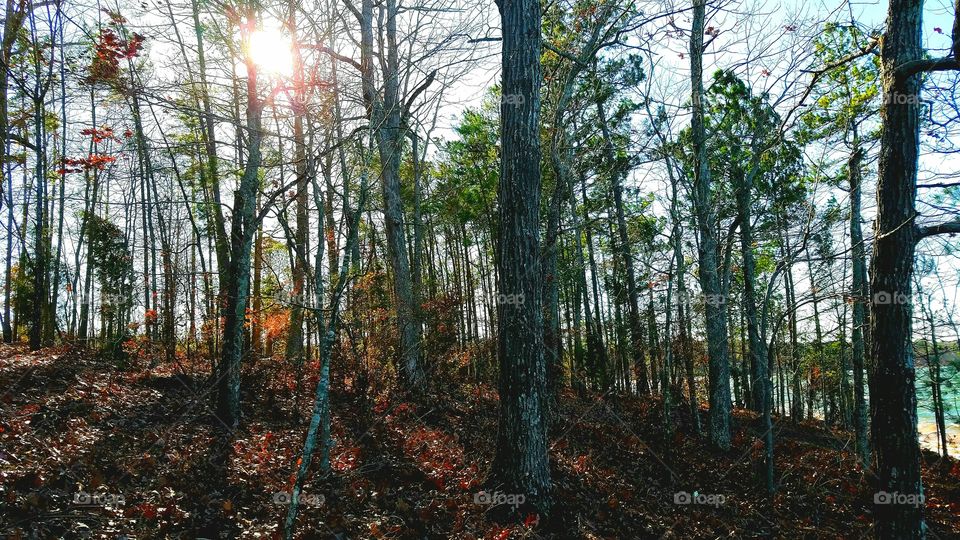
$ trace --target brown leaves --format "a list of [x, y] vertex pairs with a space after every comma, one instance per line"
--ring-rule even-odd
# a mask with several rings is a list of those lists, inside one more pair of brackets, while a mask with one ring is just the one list
[[[762, 491], [751, 449], [761, 450], [755, 415], [735, 411], [735, 452], [719, 454], [690, 431], [685, 407], [678, 407], [676, 435], [663, 441], [661, 402], [624, 396], [578, 398], [569, 390], [559, 392], [550, 449], [559, 526], [532, 514], [521, 515], [515, 524], [495, 524], [488, 517], [487, 506], [474, 503], [473, 495], [481, 489], [495, 449], [497, 394], [487, 385], [464, 386], [453, 380], [450, 392], [425, 403], [389, 393], [360, 395], [333, 387], [333, 475], [318, 475], [317, 455], [304, 489], [307, 495], [326, 497], [325, 505], [304, 508], [300, 532], [321, 522], [346, 538], [640, 538], [741, 537], [748, 531], [786, 537], [858, 537], [870, 530], [873, 518], [868, 473], [856, 468], [856, 458], [824, 443], [834, 437], [817, 424], [778, 426], [776, 454], [780, 493], [771, 502]], [[230, 531], [233, 536], [271, 538], [287, 507], [273, 502], [270, 495], [287, 487], [298, 466], [305, 425], [292, 422], [292, 392], [271, 381], [251, 393], [245, 426], [222, 441], [216, 437], [216, 421], [206, 412], [187, 414], [196, 397], [186, 385], [171, 378], [175, 370], [162, 362], [148, 370], [154, 358], [137, 356], [129, 369], [122, 371], [84, 357], [53, 359], [49, 351], [10, 358], [10, 348], [0, 345], [0, 387], [15, 389], [0, 402], [1, 521], [12, 507], [30, 521], [62, 509], [49, 494], [68, 496], [77, 480], [89, 492], [121, 493], [127, 498], [120, 521], [131, 528], [113, 533], [172, 538], [188, 530]], [[960, 465], [929, 459], [923, 465], [929, 517], [937, 532], [960, 532], [956, 493], [960, 478]], [[672, 494], [678, 490], [728, 495], [722, 506], [674, 505]], [[35, 370], [15, 387], [14, 380], [30, 368]], [[303, 369], [305, 378], [319, 369], [311, 364]], [[269, 406], [262, 401], [269, 392], [277, 399]], [[246, 371], [277, 360], [263, 359]], [[203, 380], [208, 372], [197, 372], [195, 380]], [[666, 466], [677, 474], [671, 481]]]

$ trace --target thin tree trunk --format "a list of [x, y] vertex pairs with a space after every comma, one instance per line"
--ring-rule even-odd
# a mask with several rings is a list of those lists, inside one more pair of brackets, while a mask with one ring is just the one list
[[304, 115], [307, 108], [303, 68], [297, 34], [297, 16], [298, 2], [291, 0], [288, 5], [287, 28], [291, 35], [291, 49], [293, 96], [293, 124], [294, 168], [296, 180], [296, 229], [294, 245], [294, 259], [292, 268], [293, 288], [285, 355], [299, 369], [303, 362], [303, 327], [304, 321], [303, 306], [306, 302], [305, 277], [309, 270], [307, 254], [309, 240], [308, 203], [309, 180], [307, 173], [307, 149], [304, 132]]
[[703, 58], [703, 42], [706, 0], [693, 0], [693, 26], [690, 39], [692, 97], [692, 118], [691, 129], [694, 153], [694, 203], [700, 235], [699, 272], [701, 288], [706, 299], [705, 303], [710, 392], [710, 441], [721, 450], [730, 449], [730, 418], [731, 414], [730, 377], [725, 300], [719, 273], [717, 240], [715, 230], [715, 210], [712, 201], [710, 172], [707, 154], [704, 120], [702, 64]]
[[[191, 0], [192, 14], [197, 41], [199, 92], [203, 108], [201, 138], [206, 150], [206, 181], [204, 187], [211, 203], [208, 208], [213, 217], [214, 239], [220, 276], [220, 288], [221, 292], [226, 290], [229, 279], [226, 273], [229, 269], [230, 239], [227, 235], [221, 201], [215, 124], [206, 75], [206, 62], [203, 32], [204, 27], [199, 18], [199, 0]], [[239, 110], [235, 115], [239, 118]]]
[[0, 141], [0, 168], [4, 173], [6, 181], [7, 225], [7, 242], [5, 271], [6, 285], [4, 296], [3, 336], [4, 343], [11, 343], [14, 338], [13, 332], [15, 328], [11, 325], [10, 302], [10, 296], [12, 288], [12, 275], [11, 271], [13, 222], [12, 169], [11, 164], [7, 159], [10, 147], [8, 132], [8, 97], [10, 66], [10, 61], [14, 44], [27, 12], [27, 5], [15, 0], [7, 0], [6, 4], [2, 44], [0, 44], [0, 134], [4, 135]]
[[857, 143], [848, 160], [848, 170], [850, 190], [850, 229], [852, 253], [852, 350], [851, 357], [853, 376], [854, 405], [853, 410], [853, 422], [856, 441], [856, 450], [861, 463], [867, 464], [871, 462], [864, 374], [868, 327], [867, 312], [869, 293], [864, 240], [861, 225], [861, 205], [862, 185], [861, 168], [862, 150]]

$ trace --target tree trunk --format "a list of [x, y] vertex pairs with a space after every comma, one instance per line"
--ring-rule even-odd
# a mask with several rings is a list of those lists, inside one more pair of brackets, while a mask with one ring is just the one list
[[868, 429], [867, 408], [865, 397], [864, 362], [866, 351], [865, 345], [868, 328], [866, 319], [869, 294], [867, 287], [867, 275], [865, 247], [861, 225], [861, 202], [862, 190], [861, 169], [862, 149], [856, 145], [848, 160], [848, 170], [850, 190], [850, 229], [852, 252], [852, 359], [854, 400], [853, 421], [856, 443], [856, 452], [862, 464], [870, 464], [870, 450]]
[[[36, 157], [34, 186], [35, 194], [33, 282], [33, 311], [31, 315], [31, 326], [29, 336], [29, 345], [31, 350], [36, 350], [42, 346], [43, 331], [48, 298], [48, 261], [47, 236], [48, 230], [46, 222], [47, 187], [47, 167], [45, 121], [45, 97], [49, 84], [49, 78], [45, 84], [42, 71], [41, 54], [33, 55], [33, 64], [35, 81], [32, 95], [34, 118], [34, 141]], [[33, 41], [37, 42], [36, 26], [35, 21], [36, 13], [31, 11], [30, 26]]]
[[542, 407], [546, 388], [546, 373], [543, 347], [542, 300], [539, 241], [540, 157], [539, 121], [541, 72], [540, 4], [535, 0], [499, 0], [503, 32], [502, 55], [502, 87], [504, 95], [521, 96], [515, 103], [501, 103], [501, 137], [502, 151], [500, 181], [498, 188], [499, 216], [497, 273], [502, 294], [522, 295], [523, 301], [500, 305], [498, 321], [498, 341], [500, 410], [496, 449], [488, 483], [507, 493], [522, 494], [537, 511], [547, 514], [550, 508], [550, 472], [548, 462], [547, 436]]
[[296, 212], [295, 255], [292, 270], [293, 288], [285, 355], [299, 369], [303, 362], [303, 326], [304, 320], [303, 307], [306, 303], [305, 278], [308, 271], [307, 255], [309, 238], [308, 205], [309, 182], [306, 163], [307, 153], [304, 132], [304, 114], [306, 110], [306, 101], [303, 70], [296, 29], [297, 22], [296, 17], [297, 3], [290, 1], [288, 5], [287, 29], [291, 34], [291, 46], [293, 97], [292, 106], [294, 118], [293, 125], [294, 151], [294, 168], [296, 179]]
[[221, 294], [227, 287], [228, 277], [230, 240], [227, 236], [221, 201], [215, 126], [206, 76], [206, 63], [203, 33], [203, 26], [200, 21], [198, 0], [191, 0], [192, 13], [197, 42], [199, 86], [199, 93], [203, 108], [201, 137], [206, 153], [206, 182], [204, 188], [210, 202], [208, 209], [213, 218], [214, 237], [220, 278], [220, 286]]
[[415, 390], [423, 386], [425, 377], [420, 364], [420, 327], [417, 301], [414, 295], [404, 233], [403, 212], [399, 174], [402, 146], [402, 115], [399, 91], [399, 61], [397, 39], [397, 18], [398, 6], [396, 0], [386, 0], [386, 52], [383, 64], [385, 68], [382, 100], [378, 97], [373, 65], [374, 57], [373, 0], [363, 0], [361, 16], [361, 70], [364, 99], [372, 125], [376, 126], [377, 144], [380, 156], [386, 242], [392, 273], [400, 341], [400, 375], [406, 387]]
[[6, 181], [6, 202], [8, 206], [7, 227], [6, 272], [3, 325], [3, 338], [5, 343], [11, 343], [14, 337], [10, 311], [10, 295], [12, 288], [12, 277], [11, 268], [13, 225], [12, 168], [6, 159], [9, 154], [8, 95], [10, 67], [10, 61], [13, 47], [27, 11], [27, 6], [13, 0], [7, 0], [6, 4], [2, 44], [0, 44], [0, 99], [0, 133], [2, 137], [0, 141], [0, 170], [4, 173]]
[[701, 288], [705, 297], [706, 327], [709, 368], [710, 400], [710, 441], [720, 450], [730, 449], [730, 418], [731, 414], [730, 377], [725, 299], [719, 274], [717, 238], [715, 228], [715, 211], [712, 202], [710, 173], [707, 155], [703, 97], [702, 62], [706, 0], [693, 0], [693, 27], [690, 39], [692, 97], [692, 120], [691, 129], [694, 153], [694, 203], [700, 236], [699, 271]]
[[[257, 93], [257, 66], [248, 53], [245, 61], [247, 73], [247, 93], [246, 122], [248, 145], [247, 159], [238, 189], [235, 193], [231, 237], [229, 280], [226, 295], [221, 363], [219, 370], [219, 397], [217, 409], [221, 420], [229, 427], [236, 427], [240, 420], [240, 372], [242, 356], [245, 315], [250, 283], [250, 260], [253, 235], [256, 229], [255, 217], [261, 155], [261, 120], [263, 104]], [[255, 29], [256, 21], [252, 14], [247, 14], [247, 35]]]
[[[883, 102], [880, 113], [884, 124], [880, 141], [874, 249], [871, 264], [871, 290], [873, 294], [870, 316], [871, 375], [869, 379], [872, 441], [875, 453], [878, 497], [880, 492], [917, 497], [922, 495], [916, 406], [914, 357], [912, 343], [912, 311], [909, 299], [917, 233], [914, 223], [919, 144], [919, 77], [901, 76], [896, 71], [902, 64], [922, 58], [921, 35], [922, 0], [890, 0], [881, 53]], [[923, 504], [885, 504], [875, 508], [877, 534], [879, 538], [924, 538]], [[902, 95], [911, 99], [893, 99]]]

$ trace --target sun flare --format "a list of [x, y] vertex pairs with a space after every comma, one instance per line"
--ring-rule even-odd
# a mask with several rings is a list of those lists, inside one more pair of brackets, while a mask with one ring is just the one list
[[290, 76], [293, 71], [293, 63], [292, 44], [290, 38], [278, 30], [262, 29], [251, 33], [248, 46], [250, 54], [254, 62], [260, 69], [269, 74], [283, 76]]

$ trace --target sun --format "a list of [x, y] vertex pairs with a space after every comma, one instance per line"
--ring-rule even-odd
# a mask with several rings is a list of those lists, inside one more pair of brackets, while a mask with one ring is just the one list
[[269, 74], [280, 76], [291, 76], [293, 72], [293, 63], [292, 44], [290, 38], [278, 30], [270, 29], [260, 29], [250, 35], [248, 47], [251, 57], [256, 65], [263, 71]]

